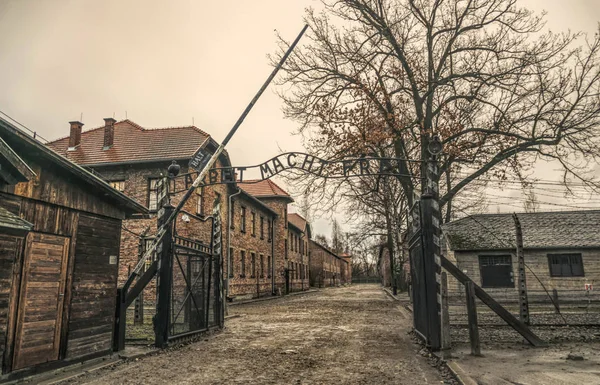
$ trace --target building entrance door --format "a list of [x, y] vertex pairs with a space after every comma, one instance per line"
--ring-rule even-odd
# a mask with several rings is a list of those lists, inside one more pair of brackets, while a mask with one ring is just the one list
[[13, 369], [19, 369], [59, 359], [60, 335], [62, 319], [69, 244], [69, 238], [60, 236], [36, 233], [32, 232], [28, 235], [25, 249], [19, 299], [14, 354]]

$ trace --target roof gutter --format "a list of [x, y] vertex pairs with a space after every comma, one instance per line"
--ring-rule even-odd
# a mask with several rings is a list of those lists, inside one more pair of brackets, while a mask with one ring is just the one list
[[81, 164], [81, 166], [86, 167], [95, 168], [112, 166], [116, 166], [136, 164], [160, 163], [165, 162], [171, 162], [172, 160], [181, 161], [189, 160], [191, 157], [185, 157], [181, 158], [167, 158], [161, 159], [155, 158], [157, 159], [139, 160], [126, 161], [114, 162], [107, 162], [91, 164]]
[[227, 276], [226, 283], [226, 292], [225, 299], [226, 297], [225, 306], [225, 311], [227, 314], [227, 300], [229, 297], [229, 286], [231, 266], [232, 261], [231, 248], [231, 225], [233, 220], [232, 213], [232, 198], [237, 195], [241, 194], [242, 191], [239, 187], [237, 192], [229, 195], [228, 202], [228, 222], [227, 227], [228, 225], [227, 248], [227, 267], [226, 278]]
[[235, 195], [241, 194], [245, 196], [254, 203], [258, 205], [260, 205], [261, 208], [270, 213], [275, 217], [279, 216], [278, 215], [277, 212], [272, 209], [266, 205], [258, 199], [245, 191], [241, 188], [238, 187], [238, 191]]
[[[258, 196], [255, 196], [256, 198], [261, 199], [285, 199], [289, 200], [290, 203], [295, 201], [294, 200], [294, 199], [289, 196], [279, 195], [262, 195]], [[241, 183], [246, 183], [242, 181]]]
[[[546, 250], [550, 251], [553, 250], [587, 250], [600, 249], [600, 245], [592, 245], [590, 246], [555, 246], [533, 247], [523, 247], [524, 251], [531, 250], [541, 251]], [[510, 252], [515, 253], [516, 248], [503, 247], [505, 248], [497, 248], [475, 249], [454, 249], [450, 248], [451, 251], [456, 252]]]

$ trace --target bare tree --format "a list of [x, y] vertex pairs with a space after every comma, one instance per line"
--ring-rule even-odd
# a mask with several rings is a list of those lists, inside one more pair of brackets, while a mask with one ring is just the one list
[[524, 189], [525, 196], [525, 200], [523, 203], [524, 209], [526, 213], [534, 213], [540, 210], [540, 204], [534, 191], [532, 187], [528, 188]]
[[305, 191], [299, 203], [298, 204], [298, 210], [299, 212], [309, 223], [312, 222], [312, 215], [310, 201], [310, 195]]
[[344, 236], [338, 221], [334, 218], [332, 222], [331, 246], [332, 251], [337, 254], [341, 254], [344, 250], [343, 239]]
[[[326, 158], [340, 159], [345, 156], [370, 154], [383, 143], [391, 145], [399, 162], [399, 181], [409, 205], [423, 183], [427, 147], [433, 133], [440, 135], [445, 146], [441, 160], [441, 202], [447, 208], [446, 221], [451, 217], [452, 201], [466, 186], [483, 175], [498, 181], [533, 166], [538, 158], [552, 159], [560, 163], [564, 169], [563, 181], [579, 180], [597, 189], [598, 185], [589, 172], [589, 166], [598, 162], [600, 143], [600, 36], [589, 37], [580, 33], [557, 34], [544, 30], [544, 17], [519, 6], [519, 0], [324, 0], [324, 12], [307, 11], [306, 19], [310, 26], [309, 43], [294, 52], [283, 68], [286, 91], [281, 93], [287, 116], [298, 121], [309, 151]], [[345, 188], [340, 184], [311, 180], [307, 185], [311, 193]], [[333, 207], [338, 203], [322, 195], [314, 204], [326, 203]], [[288, 44], [281, 39], [280, 56]]]
[[329, 242], [326, 236], [325, 236], [321, 234], [317, 234], [314, 238], [314, 241], [327, 248], [329, 248]]

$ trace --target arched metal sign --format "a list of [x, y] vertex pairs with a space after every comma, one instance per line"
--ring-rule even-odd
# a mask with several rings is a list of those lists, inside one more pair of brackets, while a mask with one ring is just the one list
[[[331, 161], [309, 154], [298, 152], [288, 152], [276, 156], [260, 164], [251, 166], [235, 167], [212, 168], [202, 180], [201, 185], [210, 185], [236, 183], [256, 183], [272, 177], [286, 170], [298, 170], [325, 178], [342, 178], [386, 175], [393, 176], [411, 176], [400, 173], [399, 158], [369, 157], [349, 158]], [[189, 189], [199, 174], [195, 171], [189, 173], [181, 174], [171, 179], [171, 185], [169, 191], [173, 194]], [[190, 163], [190, 168], [194, 167]]]

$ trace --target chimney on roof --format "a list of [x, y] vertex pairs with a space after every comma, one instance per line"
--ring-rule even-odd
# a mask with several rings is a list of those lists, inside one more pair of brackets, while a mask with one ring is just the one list
[[70, 128], [69, 145], [68, 150], [71, 151], [75, 150], [75, 149], [81, 142], [81, 136], [83, 123], [82, 123], [78, 121], [71, 121], [70, 124]]
[[104, 132], [104, 145], [103, 149], [106, 150], [110, 148], [111, 148], [114, 143], [114, 125], [116, 121], [114, 118], [104, 118], [105, 123]]

